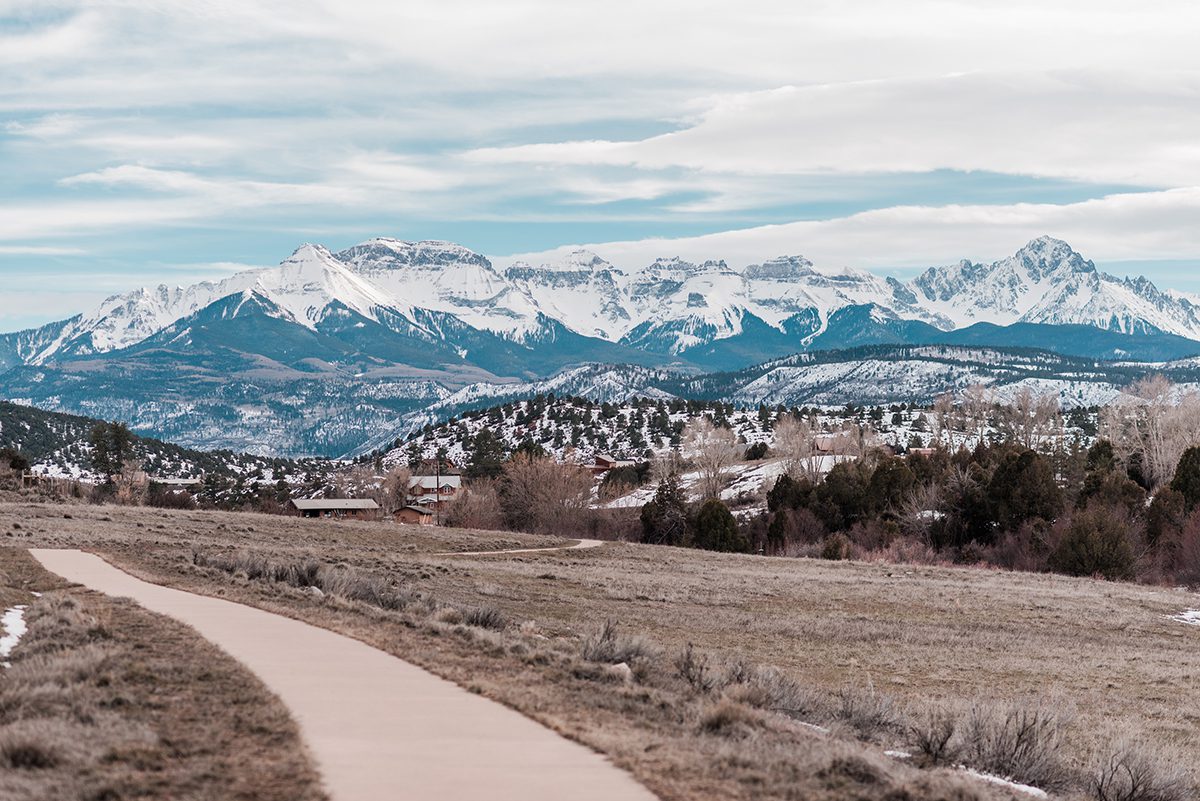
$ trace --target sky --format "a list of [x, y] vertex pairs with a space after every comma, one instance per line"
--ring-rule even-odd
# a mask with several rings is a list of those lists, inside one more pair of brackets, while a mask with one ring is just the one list
[[152, 283], [184, 284], [282, 260], [305, 241], [338, 249], [375, 236], [456, 241], [505, 263], [515, 257], [544, 258], [581, 244], [629, 270], [670, 254], [745, 263], [800, 253], [824, 268], [855, 267], [907, 277], [930, 265], [1002, 259], [1039, 234], [1061, 237], [1109, 272], [1145, 274], [1164, 287], [1200, 291], [1200, 5], [1183, 1], [970, 0], [723, 2], [483, 0], [235, 0], [0, 0], [0, 331], [23, 328], [84, 311], [109, 294]]

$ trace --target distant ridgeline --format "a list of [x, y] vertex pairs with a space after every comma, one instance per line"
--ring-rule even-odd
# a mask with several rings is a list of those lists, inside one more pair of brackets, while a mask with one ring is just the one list
[[32, 330], [0, 335], [0, 397], [49, 410], [126, 422], [138, 432], [190, 448], [279, 456], [339, 457], [369, 452], [462, 411], [547, 392], [613, 402], [636, 397], [709, 399], [742, 406], [928, 403], [939, 394], [982, 382], [1002, 396], [1025, 385], [1058, 395], [1066, 406], [1101, 404], [1148, 370], [1163, 372], [1178, 383], [1194, 382], [1200, 350], [1200, 309], [1187, 295], [1161, 291], [1149, 281], [1108, 276], [1061, 240], [1042, 236], [1007, 258], [986, 265], [968, 261], [930, 269], [907, 283], [857, 270], [821, 270], [794, 254], [744, 266], [670, 258], [619, 268], [595, 254], [578, 250], [543, 264], [497, 264], [455, 243], [374, 239], [336, 253], [305, 244], [281, 264], [187, 287], [161, 286], [115, 295], [91, 311]]
[[[43, 411], [29, 406], [0, 401], [0, 448], [18, 451], [34, 472], [58, 477], [96, 479], [101, 477], [92, 459], [92, 433], [103, 421], [75, 415]], [[134, 434], [132, 438], [132, 455], [150, 477], [168, 479], [217, 477], [223, 481], [260, 474], [265, 480], [285, 475], [301, 476], [314, 471], [324, 475], [328, 468], [321, 461], [261, 457], [222, 450], [201, 451]]]

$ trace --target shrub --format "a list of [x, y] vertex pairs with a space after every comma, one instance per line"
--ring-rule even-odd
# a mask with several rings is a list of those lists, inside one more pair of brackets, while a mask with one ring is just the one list
[[792, 677], [775, 669], [752, 667], [736, 662], [727, 669], [724, 677], [725, 691], [727, 695], [755, 707], [781, 714], [806, 723], [827, 719], [830, 715], [826, 697], [800, 684]]
[[1195, 509], [1200, 503], [1200, 447], [1191, 447], [1184, 452], [1177, 466], [1170, 488], [1182, 495], [1189, 511]]
[[209, 555], [193, 552], [193, 563], [200, 567], [211, 567], [234, 575], [241, 574], [252, 580], [269, 581], [299, 588], [315, 587], [323, 592], [351, 600], [356, 600], [386, 609], [403, 609], [420, 597], [415, 591], [401, 586], [395, 586], [392, 581], [382, 576], [345, 565], [328, 566], [308, 557], [278, 561], [260, 553], [248, 552]]
[[642, 542], [646, 543], [666, 545], [688, 545], [691, 539], [691, 529], [686, 500], [675, 476], [669, 476], [661, 481], [652, 500], [643, 505], [640, 516], [643, 531]]
[[1146, 519], [1146, 533], [1148, 544], [1156, 548], [1172, 542], [1178, 535], [1183, 526], [1186, 515], [1186, 500], [1181, 493], [1168, 487], [1160, 490], [1153, 498], [1147, 510]]
[[963, 759], [970, 767], [1047, 790], [1057, 789], [1066, 783], [1068, 774], [1058, 755], [1062, 741], [1062, 721], [1052, 712], [1041, 709], [1000, 708], [976, 706], [971, 712], [963, 732]]
[[760, 716], [750, 708], [728, 698], [723, 698], [705, 709], [700, 718], [700, 729], [705, 733], [730, 737], [740, 737], [748, 735], [755, 726], [761, 722]]
[[642, 638], [618, 635], [616, 623], [609, 618], [597, 631], [585, 638], [581, 646], [580, 656], [587, 661], [610, 664], [624, 663], [629, 664], [637, 660], [647, 657], [651, 654], [651, 649]]
[[1134, 577], [1135, 557], [1130, 541], [1130, 521], [1119, 509], [1108, 507], [1089, 507], [1074, 515], [1057, 547], [1050, 556], [1049, 565], [1052, 570], [1076, 576], [1100, 575], [1109, 580], [1128, 580]]
[[688, 643], [686, 647], [676, 658], [674, 663], [678, 675], [686, 681], [694, 692], [703, 693], [708, 693], [715, 687], [717, 682], [716, 677], [710, 672], [707, 655], [697, 654], [692, 643]]
[[850, 542], [843, 533], [838, 532], [826, 538], [822, 546], [821, 554], [821, 558], [828, 560], [845, 560], [850, 558]]
[[779, 477], [767, 495], [768, 511], [775, 512], [786, 509], [797, 509], [807, 505], [813, 490], [807, 479], [798, 481], [785, 473]]
[[845, 687], [836, 694], [837, 707], [834, 713], [836, 719], [850, 726], [861, 740], [878, 740], [885, 734], [896, 731], [902, 727], [902, 716], [897, 709], [893, 699], [876, 691], [873, 686], [869, 685], [864, 689]]
[[485, 606], [471, 609], [464, 615], [463, 620], [467, 625], [485, 629], [502, 630], [507, 627], [507, 618], [499, 609], [493, 606]]
[[908, 726], [914, 741], [914, 747], [921, 762], [929, 766], [939, 766], [956, 764], [961, 758], [961, 745], [956, 738], [959, 726], [959, 716], [950, 710], [943, 708], [931, 708], [915, 716]]
[[997, 465], [988, 486], [988, 495], [992, 503], [995, 521], [1004, 529], [1017, 529], [1024, 521], [1036, 518], [1053, 521], [1062, 510], [1063, 500], [1052, 467], [1047, 459], [1031, 450], [1007, 452]]
[[1200, 511], [1190, 517], [1184, 527], [1175, 546], [1173, 556], [1176, 582], [1193, 589], [1200, 588]]
[[1182, 772], [1160, 756], [1152, 755], [1141, 747], [1124, 744], [1113, 754], [1095, 765], [1092, 772], [1089, 789], [1096, 801], [1186, 801], [1195, 797], [1195, 788], [1190, 787]]
[[745, 450], [744, 459], [747, 461], [756, 461], [764, 459], [768, 454], [768, 447], [766, 442], [761, 441], [752, 444]]

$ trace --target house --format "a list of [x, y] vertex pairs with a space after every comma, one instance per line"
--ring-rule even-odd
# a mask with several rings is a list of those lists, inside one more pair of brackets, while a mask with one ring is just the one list
[[462, 485], [462, 477], [458, 475], [415, 475], [410, 479], [409, 490], [409, 497], [410, 505], [416, 505], [441, 508], [457, 497]]
[[155, 476], [149, 476], [148, 479], [151, 484], [157, 484], [170, 488], [191, 490], [203, 487], [203, 478], [175, 478]]
[[596, 454], [591, 469], [594, 475], [598, 475], [602, 474], [610, 470], [625, 467], [634, 466], [637, 462], [633, 460], [625, 460], [617, 459], [608, 454]]
[[377, 503], [370, 499], [293, 499], [289, 502], [303, 517], [310, 518], [367, 519], [377, 519], [379, 507]]
[[398, 509], [394, 514], [394, 518], [396, 522], [404, 524], [429, 525], [433, 525], [433, 512], [429, 505], [422, 506], [414, 505], [410, 505]]
[[937, 452], [937, 448], [925, 447], [910, 447], [907, 451], [907, 455], [920, 455], [928, 458], [934, 456]]
[[819, 434], [814, 439], [814, 444], [817, 454], [843, 455], [852, 451], [854, 442], [849, 434], [843, 432], [831, 434]]

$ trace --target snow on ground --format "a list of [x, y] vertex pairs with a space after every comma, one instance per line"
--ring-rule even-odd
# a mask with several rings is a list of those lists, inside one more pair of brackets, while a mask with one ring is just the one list
[[1040, 788], [1015, 782], [1001, 777], [964, 767], [963, 772], [980, 780], [1037, 798], [1049, 798], [1048, 793]]
[[1171, 617], [1172, 620], [1195, 626], [1200, 626], [1200, 610], [1188, 610]]
[[[4, 630], [0, 640], [0, 658], [7, 658], [11, 653], [27, 630], [27, 626], [24, 619], [25, 605], [18, 605], [5, 611], [0, 620], [0, 629]], [[12, 666], [6, 661], [2, 663], [5, 668]]]

